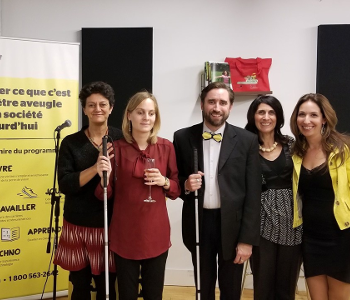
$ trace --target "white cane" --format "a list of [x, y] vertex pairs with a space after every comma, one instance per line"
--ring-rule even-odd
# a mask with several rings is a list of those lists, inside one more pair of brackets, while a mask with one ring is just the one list
[[[196, 258], [197, 270], [196, 274], [197, 274], [196, 280], [197, 292], [196, 290], [197, 295], [197, 299], [199, 300], [201, 299], [200, 278], [200, 255], [199, 234], [199, 228], [198, 207], [198, 190], [195, 190], [194, 195], [195, 193], [195, 215], [196, 245]], [[197, 174], [198, 172], [198, 155], [197, 150], [198, 149], [194, 148], [194, 173]]]
[[[105, 283], [106, 299], [109, 299], [109, 260], [108, 233], [108, 217], [107, 196], [107, 171], [103, 171], [103, 177], [104, 199], [104, 247], [105, 269]], [[103, 138], [103, 156], [109, 157], [107, 155], [107, 141], [108, 137], [106, 134]]]

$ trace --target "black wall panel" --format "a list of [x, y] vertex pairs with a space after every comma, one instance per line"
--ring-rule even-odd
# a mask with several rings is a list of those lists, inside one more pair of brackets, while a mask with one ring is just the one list
[[[94, 81], [104, 81], [110, 84], [114, 88], [116, 103], [112, 113], [109, 119], [109, 125], [121, 128], [122, 118], [125, 107], [128, 100], [134, 93], [145, 89], [152, 92], [153, 54], [153, 28], [82, 28], [82, 85]], [[83, 125], [88, 125], [88, 120], [82, 111], [82, 121]]]
[[341, 132], [346, 132], [350, 133], [350, 25], [320, 25], [318, 28], [317, 64], [317, 78], [316, 91], [326, 96], [330, 101], [337, 114], [338, 120], [337, 130]]

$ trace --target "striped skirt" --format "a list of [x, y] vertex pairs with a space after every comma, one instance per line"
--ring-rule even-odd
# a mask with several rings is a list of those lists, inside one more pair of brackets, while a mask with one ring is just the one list
[[[63, 227], [59, 242], [55, 255], [54, 264], [61, 266], [64, 269], [70, 271], [78, 271], [90, 265], [92, 274], [95, 275], [100, 275], [105, 270], [104, 263], [105, 259], [104, 250], [104, 228], [85, 227], [74, 225], [63, 219]], [[115, 272], [114, 254], [109, 250], [109, 272]]]

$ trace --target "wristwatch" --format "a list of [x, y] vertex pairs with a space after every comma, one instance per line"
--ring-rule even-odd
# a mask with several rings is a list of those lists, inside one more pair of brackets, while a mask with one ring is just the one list
[[166, 187], [167, 187], [171, 184], [170, 183], [169, 179], [165, 176], [164, 175], [165, 182], [163, 186]]

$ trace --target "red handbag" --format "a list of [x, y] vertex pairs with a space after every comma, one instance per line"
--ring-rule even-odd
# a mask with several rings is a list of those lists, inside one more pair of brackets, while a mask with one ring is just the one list
[[244, 59], [240, 57], [236, 58], [230, 58], [226, 57], [225, 62], [229, 63], [232, 87], [234, 92], [255, 92], [270, 91], [270, 87], [269, 82], [268, 75], [272, 60], [271, 58], [256, 58]]

